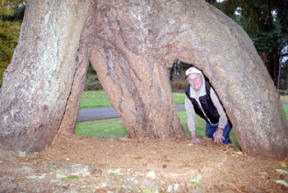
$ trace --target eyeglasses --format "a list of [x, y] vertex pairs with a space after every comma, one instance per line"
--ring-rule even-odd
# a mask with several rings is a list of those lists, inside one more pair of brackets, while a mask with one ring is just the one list
[[201, 79], [201, 77], [194, 77], [196, 78], [191, 79], [193, 78], [188, 78], [187, 81], [192, 82], [192, 81], [196, 81]]

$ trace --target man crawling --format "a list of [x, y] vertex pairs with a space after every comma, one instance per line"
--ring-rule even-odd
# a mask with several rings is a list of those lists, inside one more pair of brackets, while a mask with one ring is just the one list
[[185, 106], [187, 117], [188, 128], [191, 134], [191, 141], [195, 143], [200, 143], [200, 139], [196, 136], [194, 115], [196, 113], [206, 121], [206, 133], [207, 137], [212, 138], [214, 142], [227, 144], [231, 143], [229, 136], [231, 129], [232, 129], [231, 124], [214, 90], [211, 86], [208, 80], [204, 76], [200, 70], [195, 67], [191, 67], [185, 71], [186, 73], [188, 84], [185, 90], [186, 97], [185, 98]]

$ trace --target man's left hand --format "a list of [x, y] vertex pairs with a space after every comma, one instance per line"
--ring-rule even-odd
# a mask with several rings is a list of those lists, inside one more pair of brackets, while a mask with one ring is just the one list
[[217, 142], [218, 143], [223, 141], [224, 140], [226, 139], [223, 137], [223, 129], [219, 128], [214, 132], [213, 136], [214, 138], [214, 142]]

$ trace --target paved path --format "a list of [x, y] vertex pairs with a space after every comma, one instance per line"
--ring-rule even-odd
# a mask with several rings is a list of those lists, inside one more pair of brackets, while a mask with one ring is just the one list
[[[118, 118], [120, 117], [118, 113], [115, 111], [113, 107], [110, 106], [108, 107], [87, 108], [81, 109], [80, 108], [77, 120], [79, 122], [87, 121], [92, 120], [100, 120], [105, 119]], [[184, 105], [185, 104], [178, 104], [176, 105], [177, 111], [181, 111], [185, 110]], [[281, 103], [284, 104], [288, 105], [288, 103], [286, 102]]]
[[[80, 109], [79, 112], [77, 121], [80, 122], [91, 120], [100, 120], [105, 119], [118, 118], [120, 117], [118, 113], [114, 110], [114, 108], [110, 106], [111, 107], [104, 107], [92, 108], [88, 108]], [[184, 105], [182, 104], [178, 104], [176, 105], [177, 111], [181, 111], [185, 110]]]

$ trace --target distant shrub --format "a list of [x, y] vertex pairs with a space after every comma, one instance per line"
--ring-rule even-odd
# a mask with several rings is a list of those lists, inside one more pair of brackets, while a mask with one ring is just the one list
[[180, 80], [175, 80], [170, 82], [172, 89], [173, 92], [178, 91], [184, 91], [188, 83], [186, 81]]
[[25, 2], [14, 6], [13, 9], [14, 10], [8, 9], [6, 7], [6, 11], [2, 6], [2, 9], [0, 11], [0, 19], [4, 21], [21, 21], [21, 23], [23, 19], [26, 6], [26, 4]]
[[100, 82], [97, 77], [98, 76], [88, 76], [88, 77], [85, 83], [85, 90], [103, 90], [103, 88]]
[[14, 50], [17, 44], [20, 28], [21, 23], [19, 22], [4, 21], [0, 20], [0, 85], [1, 85], [3, 74], [4, 71], [10, 62], [12, 58]]
[[98, 78], [97, 74], [91, 65], [89, 65], [87, 75], [87, 79], [85, 83], [85, 90], [103, 90], [103, 88]]
[[288, 90], [278, 90], [278, 93], [281, 95], [288, 95]]
[[18, 42], [19, 32], [20, 32], [20, 28], [24, 14], [25, 9], [26, 5], [26, 0], [19, 0], [7, 1], [2, 1], [2, 2], [0, 6], [0, 87], [1, 87], [3, 79], [3, 74], [6, 68], [11, 61], [13, 54], [15, 48]]

